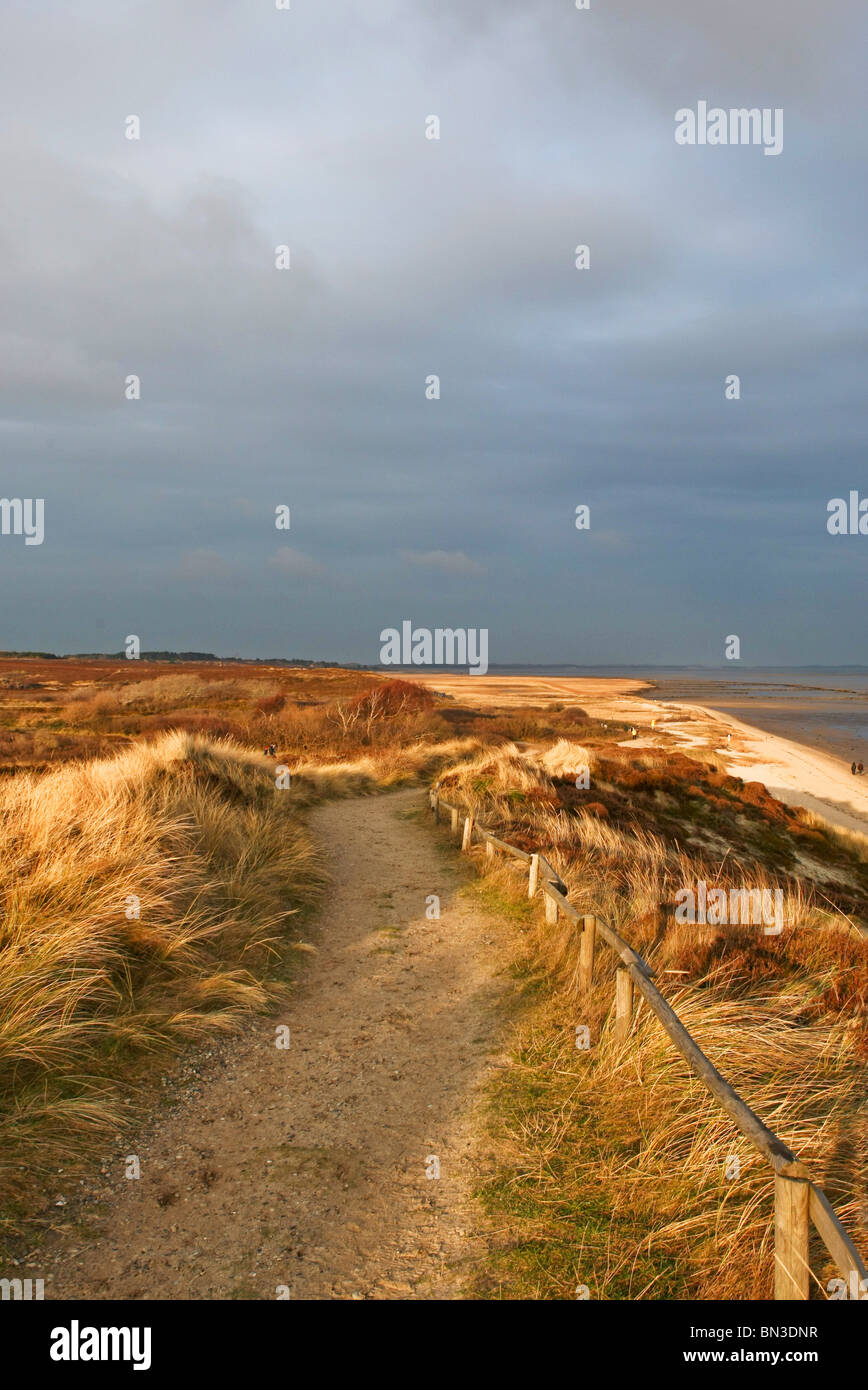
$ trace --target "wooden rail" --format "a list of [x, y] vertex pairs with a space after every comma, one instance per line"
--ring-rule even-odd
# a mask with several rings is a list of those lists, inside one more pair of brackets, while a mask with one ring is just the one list
[[611, 926], [595, 915], [582, 915], [568, 900], [568, 888], [545, 857], [508, 844], [477, 823], [474, 814], [443, 801], [435, 784], [429, 796], [436, 821], [442, 810], [450, 812], [452, 831], [457, 834], [463, 813], [462, 850], [469, 852], [475, 838], [485, 845], [487, 859], [498, 851], [528, 864], [528, 897], [543, 895], [547, 922], [555, 923], [560, 914], [581, 927], [579, 971], [579, 987], [583, 992], [592, 988], [596, 939], [600, 936], [619, 957], [623, 966], [616, 970], [614, 1038], [624, 1043], [632, 1030], [634, 992], [638, 990], [663, 1027], [676, 1050], [730, 1118], [766, 1160], [774, 1172], [775, 1300], [807, 1300], [810, 1295], [810, 1225], [811, 1221], [846, 1282], [850, 1298], [868, 1292], [868, 1270], [824, 1193], [797, 1156], [762, 1122], [703, 1053], [653, 981], [654, 971]]

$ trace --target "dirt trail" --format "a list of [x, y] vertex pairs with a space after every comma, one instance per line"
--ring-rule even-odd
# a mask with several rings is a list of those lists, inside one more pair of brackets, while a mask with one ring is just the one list
[[[312, 937], [317, 946], [287, 1008], [274, 1018], [253, 1020], [250, 1035], [223, 1049], [223, 1060], [205, 1066], [194, 1095], [156, 1124], [150, 1135], [124, 1141], [141, 1162], [140, 1180], [125, 1180], [122, 1157], [112, 1157], [106, 1184], [92, 1202], [70, 1204], [69, 1227], [45, 1265], [48, 1298], [275, 1298], [280, 1285], [294, 1298], [455, 1298], [486, 1243], [470, 1193], [474, 1170], [474, 1105], [480, 1084], [499, 1061], [505, 1024], [496, 1004], [508, 993], [509, 929], [456, 894], [472, 872], [434, 830], [414, 817], [425, 795], [414, 790], [328, 804], [312, 814], [314, 838], [325, 848], [333, 883]], [[290, 1026], [289, 1050], [275, 1046], [276, 1025]], [[440, 920], [426, 919], [426, 898], [440, 896]], [[431, 1155], [440, 1160], [440, 1179], [425, 1177]]]

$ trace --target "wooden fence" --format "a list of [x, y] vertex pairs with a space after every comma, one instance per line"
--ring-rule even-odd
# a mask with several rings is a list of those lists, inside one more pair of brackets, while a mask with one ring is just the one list
[[642, 996], [663, 1027], [678, 1053], [772, 1168], [774, 1179], [775, 1300], [804, 1300], [810, 1298], [810, 1226], [812, 1222], [846, 1282], [848, 1298], [868, 1292], [868, 1270], [825, 1195], [795, 1154], [760, 1120], [703, 1053], [653, 982], [654, 970], [600, 917], [580, 914], [567, 898], [568, 889], [543, 854], [526, 852], [502, 840], [475, 821], [473, 814], [441, 799], [436, 783], [429, 795], [436, 821], [443, 810], [450, 814], [452, 834], [461, 836], [462, 850], [468, 852], [476, 840], [484, 844], [487, 859], [500, 852], [528, 864], [528, 896], [544, 895], [546, 921], [554, 925], [560, 913], [580, 927], [579, 988], [584, 992], [592, 988], [597, 941], [601, 938], [620, 958], [622, 965], [616, 969], [614, 1034], [616, 1041], [625, 1041], [631, 1031], [635, 991]]

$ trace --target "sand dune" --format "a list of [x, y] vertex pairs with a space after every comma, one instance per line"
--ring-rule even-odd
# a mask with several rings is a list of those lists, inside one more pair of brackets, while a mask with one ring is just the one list
[[644, 680], [623, 678], [523, 676], [465, 676], [435, 673], [410, 677], [471, 707], [546, 705], [553, 702], [574, 703], [600, 722], [623, 722], [635, 725], [640, 736], [622, 741], [637, 748], [680, 746], [687, 753], [691, 748], [715, 750], [725, 760], [728, 772], [745, 780], [762, 782], [772, 794], [788, 804], [802, 806], [841, 828], [868, 835], [868, 776], [852, 776], [848, 763], [802, 744], [764, 732], [729, 715], [692, 704], [663, 704], [640, 697], [650, 688]]
[[[788, 804], [804, 807], [845, 829], [868, 835], [868, 777], [852, 775], [849, 765], [832, 756], [787, 739], [766, 733], [730, 716], [698, 706], [678, 706], [689, 713], [684, 732], [702, 728], [706, 733], [709, 747], [716, 748], [726, 759], [728, 771], [744, 780], [762, 782], [772, 794]], [[674, 733], [679, 726], [671, 721], [667, 727]], [[727, 731], [733, 736], [728, 748], [726, 743]]]

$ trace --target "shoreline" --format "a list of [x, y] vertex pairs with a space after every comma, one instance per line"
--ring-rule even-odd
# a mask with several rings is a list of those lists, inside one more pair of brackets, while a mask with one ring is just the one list
[[[789, 704], [760, 699], [755, 702], [731, 693], [718, 695], [716, 691], [693, 690], [672, 696], [665, 692], [656, 693], [649, 697], [662, 706], [683, 707], [694, 704], [718, 715], [746, 724], [762, 733], [805, 746], [839, 760], [849, 767], [851, 761], [868, 758], [868, 742], [865, 725], [861, 722], [850, 726], [844, 721], [855, 712], [842, 706], [836, 710], [824, 702], [830, 696], [851, 696], [856, 692], [819, 687], [811, 692], [820, 697], [813, 708], [806, 687], [798, 687], [799, 699]], [[868, 705], [863, 715], [859, 710], [859, 720], [868, 719]]]
[[[665, 731], [677, 737], [688, 753], [690, 746], [708, 748], [723, 759], [728, 773], [747, 782], [761, 782], [774, 797], [791, 806], [800, 806], [839, 828], [862, 835], [868, 835], [868, 779], [851, 774], [848, 763], [835, 755], [806, 743], [768, 732], [727, 713], [700, 705], [675, 703], [652, 705], [656, 711], [662, 708], [687, 714], [687, 719], [669, 718], [661, 721]], [[724, 742], [726, 732], [733, 735], [730, 745]], [[651, 702], [640, 701], [647, 707]]]
[[853, 776], [843, 758], [808, 743], [770, 732], [723, 711], [695, 703], [659, 700], [650, 695], [657, 687], [637, 677], [467, 676], [443, 672], [409, 677], [474, 708], [544, 706], [553, 702], [578, 705], [594, 720], [636, 725], [640, 737], [620, 740], [624, 747], [667, 749], [674, 743], [689, 755], [691, 748], [716, 752], [730, 775], [763, 784], [774, 797], [792, 806], [800, 806], [840, 829], [868, 837], [868, 776]]

